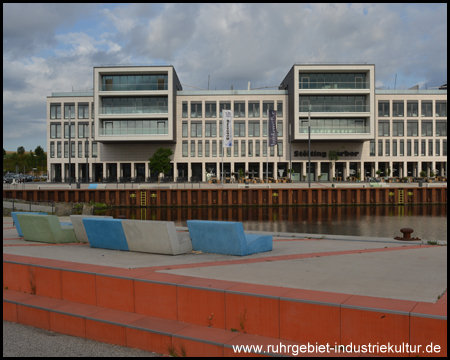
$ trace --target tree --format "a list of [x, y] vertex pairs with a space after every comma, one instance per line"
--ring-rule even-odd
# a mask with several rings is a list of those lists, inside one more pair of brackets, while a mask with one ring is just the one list
[[6, 152], [4, 148], [3, 149], [3, 157], [7, 156], [6, 155]]
[[[166, 174], [172, 167], [170, 163], [171, 161], [170, 157], [174, 154], [172, 150], [163, 148], [158, 148], [151, 158], [149, 158], [149, 165], [152, 171], [156, 171], [160, 173]], [[159, 175], [158, 177], [158, 186], [159, 184]]]
[[17, 148], [17, 151], [18, 155], [23, 155], [25, 152], [25, 148], [22, 146], [21, 146]]
[[37, 148], [35, 150], [35, 154], [39, 157], [44, 154], [44, 150], [41, 146], [37, 146]]

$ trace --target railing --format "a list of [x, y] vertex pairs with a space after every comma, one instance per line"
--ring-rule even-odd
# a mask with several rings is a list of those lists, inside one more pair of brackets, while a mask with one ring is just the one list
[[323, 81], [314, 81], [300, 80], [299, 89], [370, 89], [370, 82], [345, 82]]
[[[353, 133], [358, 134], [369, 134], [370, 132], [370, 126], [359, 127], [359, 128], [355, 127], [349, 128], [351, 127], [336, 127], [328, 128], [311, 126], [311, 132], [312, 134], [316, 133], [333, 134], [349, 134]], [[303, 134], [307, 134], [308, 132], [308, 128], [307, 126], [305, 127], [300, 127], [299, 132], [299, 133]]]
[[123, 106], [118, 106], [117, 108], [113, 107], [102, 107], [101, 115], [106, 115], [129, 114], [168, 114], [168, 106], [158, 105], [160, 106], [152, 106], [140, 107], [131, 106], [133, 107]]
[[163, 84], [99, 84], [99, 91], [161, 91], [168, 90], [168, 84], [167, 82]]
[[307, 105], [299, 105], [299, 112], [309, 112], [307, 111], [316, 112], [370, 112], [370, 105], [343, 105], [313, 104], [309, 104]]
[[152, 128], [148, 129], [138, 129], [134, 128], [120, 129], [110, 129], [100, 128], [99, 131], [99, 135], [167, 135], [168, 133], [168, 128], [160, 129], [156, 129]]

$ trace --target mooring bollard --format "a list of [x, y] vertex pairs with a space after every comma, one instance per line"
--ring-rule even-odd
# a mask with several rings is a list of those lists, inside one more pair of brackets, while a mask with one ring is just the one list
[[413, 238], [410, 236], [413, 231], [413, 229], [409, 228], [403, 228], [399, 230], [403, 233], [403, 237], [395, 237], [394, 239], [398, 240], [407, 241], [413, 241], [422, 240], [418, 238]]

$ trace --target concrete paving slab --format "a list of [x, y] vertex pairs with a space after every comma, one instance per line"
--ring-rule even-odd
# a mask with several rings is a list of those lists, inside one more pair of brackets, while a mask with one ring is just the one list
[[447, 273], [446, 268], [447, 252], [445, 247], [437, 246], [424, 248], [372, 253], [363, 252], [355, 254], [311, 258], [281, 261], [226, 265], [215, 267], [204, 267], [174, 270], [166, 270], [160, 271], [165, 273], [221, 280], [238, 281], [246, 283], [269, 285], [301, 289], [334, 292], [339, 293], [428, 302], [436, 302], [439, 296], [443, 294], [447, 287]]

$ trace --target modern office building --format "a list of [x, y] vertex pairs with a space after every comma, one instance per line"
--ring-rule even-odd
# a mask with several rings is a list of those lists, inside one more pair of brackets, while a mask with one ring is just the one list
[[[267, 177], [266, 168], [268, 164], [268, 176], [276, 178], [287, 175], [288, 169], [293, 169], [292, 180], [297, 181], [307, 180], [308, 166], [308, 123], [310, 130], [311, 180], [338, 178], [375, 176], [378, 169], [383, 176], [418, 176], [421, 171], [446, 175], [447, 165], [447, 92], [444, 88], [433, 90], [379, 90], [375, 88], [375, 66], [364, 64], [332, 65], [302, 65], [294, 64], [277, 90], [218, 90], [184, 91], [173, 66], [132, 66], [94, 67], [93, 92], [52, 93], [47, 99], [49, 178], [58, 181], [69, 181], [69, 115], [71, 139], [71, 175], [74, 181], [84, 181], [87, 177], [94, 181], [147, 180], [156, 175], [149, 167], [149, 159], [158, 147], [170, 148], [174, 152], [170, 176], [176, 181], [205, 181], [207, 173], [220, 175], [221, 167], [228, 176], [241, 170], [251, 177]], [[233, 115], [233, 146], [225, 149], [222, 157], [222, 110], [231, 110]], [[268, 110], [275, 110], [277, 115], [277, 146], [267, 147]]]

